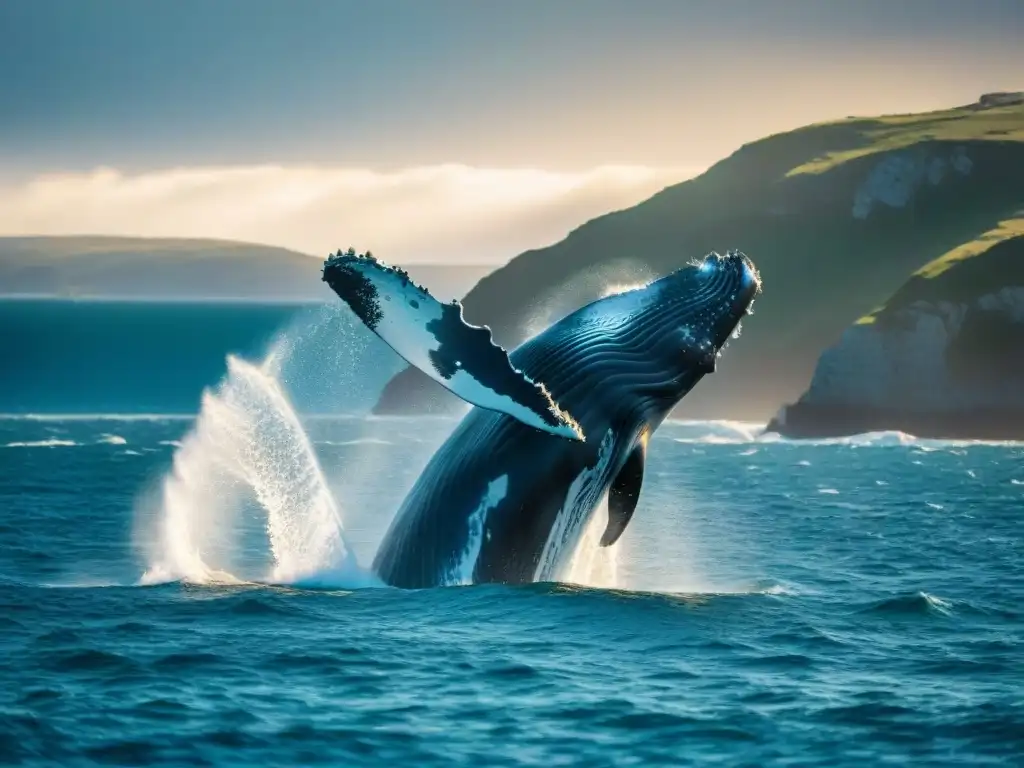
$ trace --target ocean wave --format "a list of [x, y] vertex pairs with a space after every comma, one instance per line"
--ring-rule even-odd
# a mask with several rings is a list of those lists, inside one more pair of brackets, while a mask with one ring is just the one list
[[5, 444], [6, 448], [34, 448], [67, 447], [72, 447], [80, 445], [76, 441], [61, 439], [48, 439], [36, 441], [18, 441]]
[[298, 610], [277, 601], [259, 597], [247, 597], [228, 608], [228, 612], [237, 616], [288, 616], [298, 614]]
[[[672, 420], [665, 423], [672, 440], [679, 443], [732, 444], [757, 443], [766, 425], [759, 422], [748, 422], [732, 420]], [[678, 432], [685, 430], [691, 434], [675, 436]]]
[[859, 613], [899, 616], [952, 616], [952, 602], [922, 591], [911, 594], [887, 598], [875, 601], [861, 608]]
[[362, 589], [383, 588], [387, 586], [374, 574], [353, 565], [352, 567], [312, 574], [294, 580], [269, 583], [270, 586], [288, 587], [301, 590], [324, 591], [349, 591]]
[[885, 446], [909, 446], [917, 443], [919, 439], [908, 433], [896, 430], [867, 432], [853, 435], [809, 440], [787, 439], [788, 442], [811, 443], [817, 445]]
[[80, 649], [65, 653], [55, 653], [44, 659], [44, 666], [53, 671], [62, 673], [99, 672], [109, 673], [135, 667], [135, 663], [129, 657], [116, 653], [94, 649]]
[[185, 421], [194, 419], [196, 414], [163, 413], [19, 413], [0, 413], [0, 421], [80, 422], [101, 421], [132, 422], [154, 422]]
[[215, 653], [198, 651], [188, 651], [171, 653], [156, 659], [153, 663], [153, 668], [160, 670], [172, 670], [176, 672], [214, 665], [222, 662], [224, 658], [220, 655]]
[[103, 433], [96, 442], [101, 444], [118, 445], [123, 445], [127, 444], [127, 440], [120, 435], [108, 433]]
[[65, 582], [46, 582], [33, 585], [46, 589], [100, 589], [125, 587], [130, 585], [106, 579], [85, 579]]
[[[983, 446], [988, 447], [1011, 447], [1024, 445], [1024, 442], [999, 440], [978, 440], [923, 438], [897, 430], [874, 431], [844, 436], [807, 438], [784, 437], [776, 433], [763, 432], [766, 425], [761, 423], [727, 420], [666, 421], [662, 436], [682, 444], [734, 445], [751, 444], [771, 444], [817, 446], [880, 447], [902, 447], [913, 448], [916, 452], [923, 453]], [[680, 430], [690, 433], [680, 435]]]

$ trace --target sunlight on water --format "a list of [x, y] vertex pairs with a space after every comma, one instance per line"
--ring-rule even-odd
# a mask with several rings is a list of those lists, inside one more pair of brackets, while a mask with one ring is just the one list
[[646, 282], [636, 282], [632, 283], [612, 283], [604, 287], [601, 294], [601, 298], [606, 298], [611, 296], [645, 288], [650, 283]]
[[610, 547], [601, 547], [599, 543], [608, 521], [607, 495], [594, 511], [565, 573], [565, 581], [585, 586], [614, 589], [625, 585], [619, 583], [619, 559], [621, 539]]
[[[596, 464], [591, 468], [583, 470], [568, 488], [560, 513], [556, 517], [534, 574], [534, 581], [565, 581], [577, 566], [581, 571], [589, 569], [579, 556], [584, 545], [584, 539], [593, 527], [595, 514], [591, 513], [589, 520], [584, 516], [592, 511], [596, 513], [603, 500], [597, 495], [602, 493], [606, 483], [610, 481], [610, 464], [613, 452], [614, 433], [609, 429], [601, 440]], [[573, 566], [579, 558], [581, 564]], [[603, 528], [597, 532], [598, 539]]]

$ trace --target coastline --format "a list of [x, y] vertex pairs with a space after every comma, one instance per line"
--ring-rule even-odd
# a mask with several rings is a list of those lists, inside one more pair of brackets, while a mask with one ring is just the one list
[[765, 428], [765, 432], [793, 439], [844, 437], [871, 432], [888, 431], [900, 431], [919, 438], [967, 440], [1024, 440], [1024, 409], [989, 408], [940, 411], [915, 411], [907, 409], [816, 405], [804, 403], [785, 405]]

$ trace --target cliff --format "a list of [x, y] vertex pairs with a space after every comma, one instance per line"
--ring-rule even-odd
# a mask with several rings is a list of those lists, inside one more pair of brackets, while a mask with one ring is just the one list
[[[463, 301], [467, 320], [492, 326], [497, 342], [512, 348], [552, 320], [600, 296], [609, 284], [634, 282], [660, 276], [709, 251], [738, 248], [754, 258], [766, 286], [741, 337], [730, 345], [712, 385], [701, 385], [684, 401], [681, 412], [688, 416], [767, 419], [781, 403], [797, 399], [811, 377], [819, 354], [836, 340], [850, 323], [887, 299], [914, 270], [962, 244], [973, 241], [1024, 206], [1024, 105], [1012, 99], [989, 99], [985, 102], [928, 114], [851, 119], [803, 128], [746, 145], [699, 177], [667, 189], [635, 207], [591, 220], [553, 246], [524, 253], [479, 282]], [[390, 381], [375, 409], [385, 413], [448, 410], [454, 398], [418, 372], [407, 369]]]
[[920, 436], [1003, 439], [1024, 439], [1024, 218], [1011, 219], [976, 240], [961, 245], [915, 273], [886, 304], [848, 328], [837, 343], [821, 355], [808, 390], [794, 404], [783, 407], [767, 428], [790, 437], [832, 436], [879, 430], [899, 430]]

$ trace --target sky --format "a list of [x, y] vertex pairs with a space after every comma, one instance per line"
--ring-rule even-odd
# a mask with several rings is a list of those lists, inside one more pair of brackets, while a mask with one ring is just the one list
[[501, 263], [525, 248], [547, 245], [594, 215], [635, 204], [666, 185], [693, 176], [750, 140], [812, 122], [854, 115], [922, 111], [972, 102], [984, 91], [1024, 89], [1024, 3], [1019, 0], [619, 0], [372, 0], [3, 0], [0, 4], [0, 234], [112, 234], [228, 237], [283, 245], [321, 256], [339, 245], [356, 244], [395, 262]]

